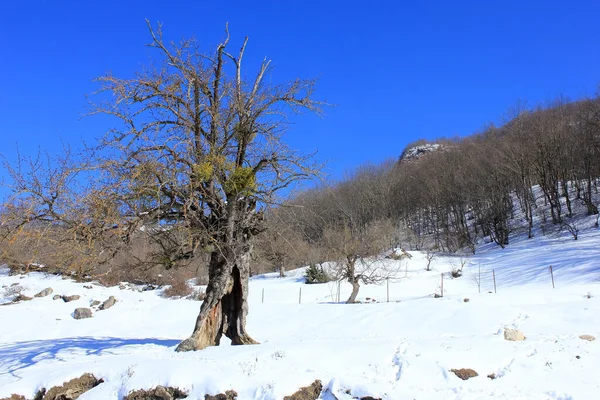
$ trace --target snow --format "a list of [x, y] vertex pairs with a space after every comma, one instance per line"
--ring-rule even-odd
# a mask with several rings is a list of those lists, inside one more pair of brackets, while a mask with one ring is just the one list
[[[189, 392], [189, 399], [203, 399], [206, 393], [215, 394], [234, 388], [241, 399], [280, 399], [320, 378], [326, 388], [321, 399], [345, 399], [367, 395], [389, 399], [597, 399], [600, 389], [597, 371], [600, 367], [600, 341], [587, 342], [578, 337], [586, 333], [600, 338], [600, 264], [597, 259], [600, 230], [586, 228], [575, 242], [568, 234], [517, 238], [504, 250], [493, 244], [482, 244], [475, 255], [464, 259], [463, 277], [452, 279], [449, 272], [462, 264], [459, 256], [438, 256], [431, 262], [432, 271], [425, 271], [426, 254], [412, 251], [413, 258], [399, 261], [386, 260], [387, 268], [399, 271], [389, 282], [389, 303], [386, 284], [360, 287], [359, 299], [365, 303], [350, 305], [336, 303], [337, 284], [304, 285], [302, 269], [290, 271], [286, 278], [277, 278], [277, 273], [253, 277], [250, 283], [248, 331], [261, 345], [230, 347], [227, 343], [198, 352], [176, 353], [174, 347], [191, 333], [200, 302], [185, 299], [171, 300], [160, 296], [161, 290], [143, 292], [85, 284], [40, 273], [10, 276], [5, 268], [0, 271], [0, 295], [15, 282], [24, 287], [23, 293], [30, 296], [49, 286], [58, 294], [80, 294], [81, 299], [68, 303], [46, 297], [0, 307], [0, 398], [16, 393], [32, 398], [37, 389], [59, 385], [88, 371], [105, 382], [83, 395], [80, 399], [120, 399], [133, 390], [161, 385], [176, 386]], [[113, 294], [119, 302], [109, 310], [95, 311], [92, 319], [74, 320], [71, 315], [76, 307], [87, 307], [92, 300], [105, 300]], [[512, 343], [503, 339], [504, 327], [521, 329], [527, 340]], [[473, 368], [479, 376], [463, 382], [449, 370], [455, 368]], [[344, 301], [351, 292], [350, 284], [342, 282], [340, 298]], [[433, 293], [440, 293], [442, 273], [444, 277], [444, 298], [434, 298]], [[552, 288], [549, 266], [553, 266], [556, 289]], [[496, 294], [493, 287], [492, 269], [496, 278]], [[477, 284], [481, 267], [481, 293]], [[496, 379], [486, 378], [494, 372]]]

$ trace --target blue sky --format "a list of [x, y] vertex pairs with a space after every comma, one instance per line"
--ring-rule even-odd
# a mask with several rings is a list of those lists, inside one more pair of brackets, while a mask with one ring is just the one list
[[246, 66], [267, 56], [274, 61], [273, 82], [285, 79], [319, 77], [317, 97], [338, 105], [328, 110], [324, 119], [311, 116], [296, 118], [288, 138], [292, 146], [308, 151], [317, 149], [320, 160], [330, 160], [327, 171], [336, 179], [360, 163], [381, 161], [399, 156], [406, 144], [417, 139], [472, 134], [490, 121], [498, 123], [505, 111], [520, 98], [537, 104], [562, 94], [574, 99], [595, 94], [600, 78], [600, 1], [369, 1], [183, 1], [54, 1], [4, 1], [0, 7], [0, 125], [1, 153], [13, 159], [17, 142], [22, 153], [33, 154], [40, 148], [60, 152], [60, 140], [76, 143], [82, 138], [92, 141], [110, 127], [105, 119], [80, 118], [85, 111], [87, 95], [96, 89], [91, 79], [109, 71], [126, 78], [149, 60], [150, 50], [143, 45], [150, 42], [144, 19], [163, 22], [166, 38], [176, 40], [193, 35], [208, 49], [222, 40], [225, 23], [229, 22], [234, 48], [249, 35]]

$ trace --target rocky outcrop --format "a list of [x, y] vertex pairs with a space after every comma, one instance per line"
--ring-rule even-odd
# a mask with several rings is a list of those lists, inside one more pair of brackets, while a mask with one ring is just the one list
[[99, 306], [99, 310], [105, 310], [111, 307], [116, 304], [117, 301], [115, 297], [113, 296], [111, 296]]
[[314, 400], [318, 399], [320, 395], [323, 388], [322, 382], [319, 380], [315, 380], [310, 386], [302, 387], [292, 395], [284, 397], [284, 400]]
[[579, 338], [583, 340], [590, 341], [595, 341], [596, 339], [593, 335], [585, 334], [584, 335], [580, 335]]
[[63, 385], [54, 387], [46, 391], [43, 390], [36, 395], [36, 399], [47, 400], [77, 400], [81, 395], [97, 386], [103, 382], [103, 379], [98, 379], [91, 374], [87, 373], [79, 377], [63, 383]]
[[504, 330], [504, 339], [510, 341], [522, 341], [526, 339], [526, 338], [522, 332], [516, 329], [506, 328]]
[[187, 397], [187, 393], [177, 388], [169, 387], [158, 386], [152, 389], [146, 390], [137, 390], [130, 393], [123, 400], [172, 400], [183, 399]]
[[205, 400], [233, 400], [237, 399], [237, 394], [238, 393], [233, 390], [229, 390], [224, 393], [221, 393], [216, 395], [212, 395], [206, 394], [205, 396]]
[[452, 372], [458, 377], [463, 380], [467, 380], [474, 377], [478, 376], [478, 373], [472, 369], [468, 368], [463, 368], [459, 369], [451, 369], [451, 373]]
[[73, 317], [73, 318], [78, 320], [81, 319], [90, 318], [93, 316], [92, 311], [90, 308], [81, 307], [74, 310]]
[[34, 296], [35, 297], [39, 298], [40, 297], [44, 297], [48, 296], [53, 293], [53, 289], [49, 287], [50, 288], [46, 288], [41, 291]]

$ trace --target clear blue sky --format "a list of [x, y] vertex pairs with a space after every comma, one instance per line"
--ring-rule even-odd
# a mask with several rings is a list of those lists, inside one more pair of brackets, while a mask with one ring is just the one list
[[330, 160], [328, 171], [336, 178], [358, 164], [398, 157], [406, 144], [417, 139], [471, 134], [489, 121], [498, 122], [507, 108], [521, 98], [535, 104], [562, 94], [574, 99], [594, 94], [600, 81], [600, 1], [365, 1], [176, 1], [2, 1], [0, 7], [0, 151], [12, 159], [17, 141], [22, 153], [34, 153], [38, 147], [59, 152], [61, 140], [77, 143], [81, 137], [90, 140], [101, 135], [109, 126], [105, 120], [91, 117], [80, 120], [86, 105], [85, 95], [94, 91], [93, 78], [109, 71], [126, 78], [148, 60], [150, 50], [143, 46], [150, 41], [143, 18], [164, 23], [165, 38], [177, 40], [193, 35], [208, 47], [222, 40], [225, 22], [229, 22], [233, 41], [239, 43], [248, 35], [247, 63], [268, 57], [274, 61], [273, 81], [299, 77], [320, 77], [317, 97], [336, 104], [322, 120], [316, 117], [297, 118], [288, 139], [293, 146], [306, 150], [319, 150], [319, 158]]

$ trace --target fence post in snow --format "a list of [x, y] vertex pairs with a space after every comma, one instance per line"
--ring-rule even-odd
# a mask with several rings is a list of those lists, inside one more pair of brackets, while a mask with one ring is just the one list
[[299, 304], [301, 304], [301, 297], [302, 292], [301, 288], [302, 290], [301, 286], [299, 289]]
[[493, 271], [493, 277], [494, 289], [494, 293], [497, 293], [496, 284], [495, 271], [493, 268], [492, 273]]
[[339, 280], [337, 283], [337, 301], [339, 304], [340, 300], [340, 284], [341, 284]]
[[481, 267], [479, 263], [478, 280], [478, 290], [480, 294], [481, 292]]
[[262, 302], [264, 305], [264, 288], [262, 288]]
[[444, 282], [443, 277], [443, 273], [441, 273], [441, 296], [442, 298], [444, 293], [443, 280]]
[[387, 301], [389, 304], [389, 277], [386, 279], [387, 283]]
[[549, 268], [551, 276], [553, 289], [555, 288], [555, 286], [553, 274], [553, 268], [551, 265]]

